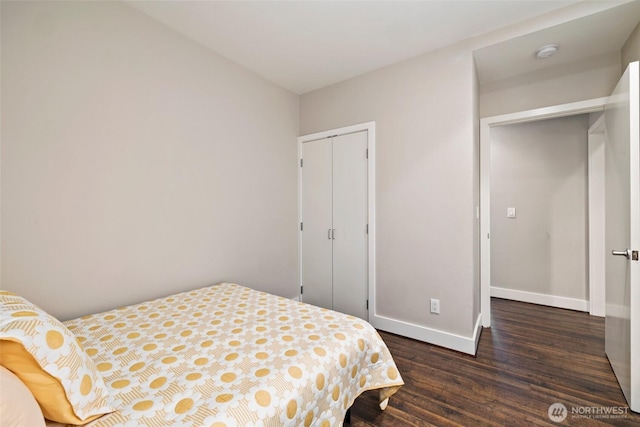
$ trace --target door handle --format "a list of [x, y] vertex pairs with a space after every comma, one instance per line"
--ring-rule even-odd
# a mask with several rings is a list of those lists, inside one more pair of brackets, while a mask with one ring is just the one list
[[328, 229], [328, 239], [331, 240], [332, 238], [332, 230], [330, 229]]
[[630, 257], [630, 252], [632, 252], [628, 249], [622, 251], [612, 250], [612, 255], [617, 256], [623, 256], [627, 258], [628, 260]]
[[335, 229], [332, 229], [332, 239], [335, 239]]

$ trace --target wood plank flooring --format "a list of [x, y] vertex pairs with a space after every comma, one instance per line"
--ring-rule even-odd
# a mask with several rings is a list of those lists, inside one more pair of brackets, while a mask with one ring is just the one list
[[[492, 327], [482, 332], [477, 357], [471, 356], [384, 332], [379, 332], [387, 344], [406, 383], [392, 398], [386, 411], [379, 411], [376, 401], [377, 392], [368, 392], [359, 397], [352, 407], [350, 425], [354, 427], [387, 426], [559, 426], [640, 426], [640, 415], [629, 410], [604, 351], [604, 319], [577, 312], [493, 298], [492, 303]], [[586, 407], [594, 407], [601, 411], [615, 407], [627, 412], [618, 418], [579, 417], [573, 410], [587, 411]], [[552, 422], [548, 415], [549, 406], [556, 402], [564, 404], [569, 412], [567, 418], [559, 423]]]

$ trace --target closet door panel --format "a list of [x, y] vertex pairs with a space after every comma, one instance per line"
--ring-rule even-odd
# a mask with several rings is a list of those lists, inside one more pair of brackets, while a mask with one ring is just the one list
[[345, 313], [368, 320], [366, 304], [367, 296], [367, 245], [368, 241], [367, 230], [367, 160], [366, 156], [367, 142], [367, 131], [338, 136], [333, 139], [333, 229], [335, 230], [333, 244], [333, 309]]
[[302, 144], [302, 153], [303, 165], [301, 169], [302, 181], [302, 220], [303, 224], [301, 248], [302, 257], [301, 262], [301, 271], [303, 291], [302, 298], [304, 302], [329, 309], [333, 308], [332, 281], [332, 243], [329, 232], [332, 227], [332, 145], [330, 139], [323, 139]]

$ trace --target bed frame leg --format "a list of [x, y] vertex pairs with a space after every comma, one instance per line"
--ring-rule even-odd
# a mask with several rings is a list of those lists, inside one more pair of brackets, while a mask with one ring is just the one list
[[344, 422], [346, 424], [350, 424], [351, 422], [351, 408], [348, 408], [345, 415]]

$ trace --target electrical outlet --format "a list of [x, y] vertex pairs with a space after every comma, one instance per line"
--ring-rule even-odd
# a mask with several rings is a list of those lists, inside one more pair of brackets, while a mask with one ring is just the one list
[[431, 310], [430, 308], [431, 313], [438, 314], [440, 313], [440, 301], [437, 299], [431, 299]]

